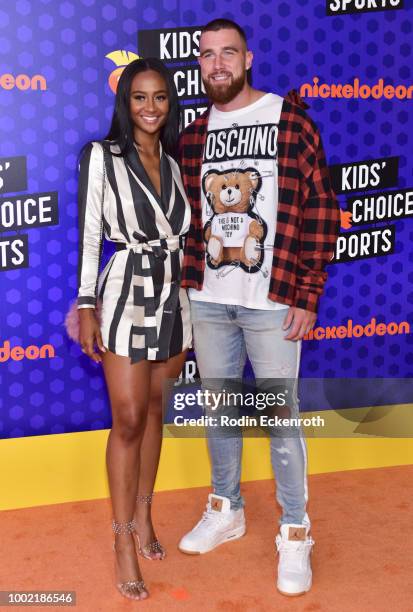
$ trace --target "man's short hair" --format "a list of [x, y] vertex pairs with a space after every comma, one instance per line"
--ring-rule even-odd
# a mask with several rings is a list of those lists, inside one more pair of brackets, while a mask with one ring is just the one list
[[229, 19], [222, 18], [218, 18], [208, 22], [205, 26], [201, 27], [201, 36], [204, 32], [217, 31], [224, 29], [232, 29], [236, 30], [244, 42], [247, 48], [247, 41], [245, 32], [242, 27], [235, 22]]

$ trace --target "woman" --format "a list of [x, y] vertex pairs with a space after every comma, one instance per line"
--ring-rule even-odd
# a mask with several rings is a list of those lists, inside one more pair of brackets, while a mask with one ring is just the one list
[[[183, 189], [179, 169], [174, 159], [178, 133], [178, 99], [173, 81], [163, 63], [156, 59], [135, 60], [126, 67], [119, 80], [111, 128], [105, 140], [87, 145], [80, 164], [79, 199], [80, 244], [78, 305], [80, 320], [80, 341], [83, 351], [96, 362], [102, 362], [112, 410], [112, 425], [107, 448], [107, 466], [113, 512], [114, 545], [118, 588], [125, 597], [143, 599], [149, 596], [140, 572], [135, 546], [140, 554], [149, 559], [163, 559], [166, 553], [156, 538], [151, 519], [151, 504], [161, 445], [162, 423], [161, 393], [165, 379], [177, 377], [182, 369], [191, 339], [189, 304], [185, 290], [180, 288], [183, 236], [189, 229], [190, 208]], [[103, 235], [115, 244], [116, 251], [98, 278]], [[102, 304], [100, 324], [95, 312], [97, 297]]]

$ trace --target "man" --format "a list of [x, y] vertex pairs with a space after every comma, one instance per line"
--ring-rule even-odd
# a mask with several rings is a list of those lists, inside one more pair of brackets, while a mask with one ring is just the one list
[[[296, 379], [298, 372], [302, 337], [315, 325], [318, 303], [327, 275], [324, 268], [332, 258], [339, 227], [339, 209], [331, 186], [319, 132], [304, 110], [306, 106], [294, 91], [285, 98], [251, 88], [246, 77], [254, 56], [247, 48], [245, 34], [236, 23], [222, 18], [208, 23], [201, 31], [199, 61], [203, 82], [212, 107], [183, 131], [180, 144], [181, 169], [184, 183], [192, 208], [192, 220], [186, 243], [182, 285], [188, 288], [194, 329], [194, 344], [200, 375], [203, 380], [241, 379], [247, 354], [256, 378], [261, 380]], [[277, 589], [285, 595], [298, 595], [310, 590], [312, 581], [310, 558], [313, 541], [309, 534], [311, 524], [307, 514], [306, 449], [302, 435], [283, 436], [278, 432], [270, 433], [271, 459], [277, 482], [277, 498], [283, 510], [276, 542], [279, 555]], [[208, 434], [208, 443], [211, 457], [213, 494], [209, 495], [206, 511], [196, 526], [178, 544], [181, 551], [190, 554], [206, 553], [224, 542], [241, 537], [245, 532], [244, 503], [240, 493], [242, 436]], [[294, 386], [290, 415], [298, 415], [298, 401]]]

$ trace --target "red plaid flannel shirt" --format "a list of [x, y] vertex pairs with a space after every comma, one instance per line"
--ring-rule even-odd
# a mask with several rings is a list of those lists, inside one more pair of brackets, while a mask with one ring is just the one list
[[[339, 206], [331, 186], [328, 169], [319, 131], [304, 109], [308, 107], [293, 89], [283, 101], [278, 133], [278, 204], [276, 230], [268, 298], [277, 302], [316, 312], [327, 276], [325, 268], [333, 256], [340, 226]], [[202, 289], [205, 261], [205, 245], [203, 239], [201, 196], [201, 173], [204, 147], [207, 134], [209, 110], [182, 131], [180, 142], [180, 164], [184, 186], [192, 208], [191, 224], [186, 240], [182, 276], [182, 287]]]

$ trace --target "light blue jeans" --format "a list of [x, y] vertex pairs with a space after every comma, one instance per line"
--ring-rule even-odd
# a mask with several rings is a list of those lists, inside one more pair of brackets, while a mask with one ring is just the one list
[[[283, 339], [288, 332], [281, 329], [288, 309], [273, 311], [253, 309], [234, 305], [228, 305], [191, 300], [191, 312], [194, 331], [194, 346], [199, 370], [202, 381], [242, 378], [247, 355], [252, 366], [256, 379], [265, 380], [286, 378], [297, 379], [301, 347], [301, 342], [294, 342]], [[307, 494], [307, 457], [305, 441], [301, 430], [296, 435], [280, 437], [279, 429], [274, 436], [270, 433], [271, 460], [277, 487], [277, 499], [282, 509], [280, 524], [294, 523], [311, 525], [306, 510]], [[239, 435], [208, 435], [208, 443], [212, 466], [212, 485], [215, 493], [230, 499], [232, 509], [242, 508], [244, 504], [240, 489], [242, 445], [243, 439], [240, 429]], [[291, 406], [291, 416], [298, 416], [298, 400], [294, 384], [294, 399]]]

